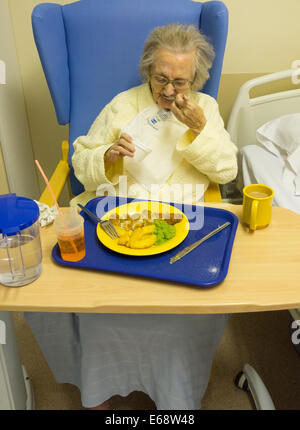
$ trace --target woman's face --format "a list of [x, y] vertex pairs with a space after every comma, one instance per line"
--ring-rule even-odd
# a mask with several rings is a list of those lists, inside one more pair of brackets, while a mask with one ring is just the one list
[[151, 70], [151, 74], [148, 79], [154, 100], [159, 106], [165, 109], [170, 109], [172, 103], [178, 93], [189, 95], [190, 89], [189, 82], [181, 88], [175, 88], [172, 83], [168, 83], [164, 86], [157, 82], [157, 77], [164, 77], [170, 80], [185, 80], [191, 82], [194, 80], [195, 61], [195, 51], [192, 51], [184, 53], [175, 53], [164, 48], [160, 48], [156, 51], [154, 64]]

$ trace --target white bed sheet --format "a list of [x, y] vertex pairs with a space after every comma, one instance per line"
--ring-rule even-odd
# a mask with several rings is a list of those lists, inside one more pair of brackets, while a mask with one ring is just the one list
[[275, 155], [259, 145], [247, 145], [240, 150], [239, 157], [239, 164], [238, 185], [240, 189], [244, 186], [254, 183], [263, 183], [273, 188], [274, 192], [273, 205], [286, 208], [300, 214], [300, 196], [295, 195], [293, 191], [294, 187], [294, 178], [292, 174], [290, 178], [286, 176], [283, 182], [283, 176], [286, 165], [284, 159]]

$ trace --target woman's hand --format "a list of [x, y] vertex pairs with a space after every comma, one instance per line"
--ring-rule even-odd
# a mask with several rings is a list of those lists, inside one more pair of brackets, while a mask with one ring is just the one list
[[177, 95], [171, 106], [171, 110], [177, 119], [189, 127], [195, 135], [200, 134], [206, 123], [206, 119], [203, 111], [201, 107], [194, 102], [188, 99], [188, 97], [184, 94], [177, 94]]
[[115, 162], [121, 157], [127, 156], [132, 157], [134, 156], [135, 148], [132, 142], [132, 138], [127, 134], [126, 133], [122, 133], [117, 141], [105, 152], [104, 156], [104, 160], [105, 164], [108, 163], [113, 163]]

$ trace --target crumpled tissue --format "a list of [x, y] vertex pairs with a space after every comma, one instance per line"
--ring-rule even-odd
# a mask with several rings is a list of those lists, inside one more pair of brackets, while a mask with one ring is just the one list
[[39, 218], [39, 223], [41, 227], [43, 227], [52, 223], [56, 217], [58, 213], [58, 211], [55, 205], [51, 207], [45, 204], [38, 201], [34, 201], [38, 204], [40, 213]]

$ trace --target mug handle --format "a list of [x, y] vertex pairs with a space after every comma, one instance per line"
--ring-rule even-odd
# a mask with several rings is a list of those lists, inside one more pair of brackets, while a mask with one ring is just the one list
[[256, 230], [256, 221], [257, 217], [258, 201], [256, 200], [255, 199], [252, 203], [251, 207], [250, 224], [250, 229], [252, 230]]

